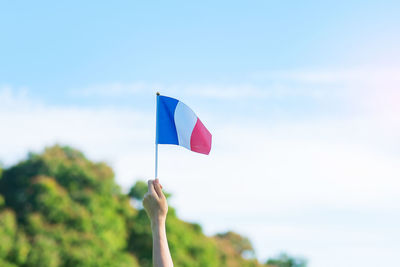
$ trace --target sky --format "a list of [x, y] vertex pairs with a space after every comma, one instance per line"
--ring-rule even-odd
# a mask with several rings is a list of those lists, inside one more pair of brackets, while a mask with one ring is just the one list
[[257, 257], [262, 261], [283, 251], [309, 259], [309, 267], [352, 266], [391, 266], [400, 248], [400, 67], [400, 2], [394, 1], [250, 1], [0, 1], [0, 160], [6, 168], [24, 159], [29, 151], [39, 152], [56, 143], [70, 145], [83, 151], [90, 159], [107, 162], [115, 169], [117, 183], [126, 191], [139, 179], [148, 179], [154, 176], [155, 92], [180, 99], [194, 110], [213, 135], [213, 149], [208, 157], [174, 146], [159, 146], [159, 176], [164, 188], [173, 194], [171, 202], [182, 219], [200, 223], [207, 234], [233, 230], [250, 238], [256, 250]]

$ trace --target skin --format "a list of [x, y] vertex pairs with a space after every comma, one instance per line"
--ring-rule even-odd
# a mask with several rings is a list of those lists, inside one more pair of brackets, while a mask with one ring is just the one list
[[150, 219], [151, 223], [152, 232], [153, 240], [153, 267], [173, 267], [173, 263], [169, 249], [167, 240], [165, 224], [168, 210], [168, 206], [166, 198], [162, 191], [162, 187], [160, 184], [158, 179], [154, 180], [148, 180], [148, 191], [145, 196], [143, 201], [143, 205]]

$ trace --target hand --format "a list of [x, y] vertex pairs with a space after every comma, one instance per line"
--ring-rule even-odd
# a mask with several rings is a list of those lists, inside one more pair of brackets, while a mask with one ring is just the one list
[[143, 205], [150, 219], [152, 224], [157, 223], [165, 222], [168, 210], [168, 206], [166, 198], [162, 191], [162, 187], [160, 184], [158, 179], [154, 180], [148, 180], [148, 191], [144, 197]]

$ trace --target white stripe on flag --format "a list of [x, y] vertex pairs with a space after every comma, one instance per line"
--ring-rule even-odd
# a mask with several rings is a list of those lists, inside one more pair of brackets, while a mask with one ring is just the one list
[[191, 141], [191, 135], [197, 121], [197, 117], [195, 113], [186, 105], [183, 103], [179, 101], [177, 105], [175, 110], [174, 117], [177, 133], [179, 144], [181, 146], [183, 146], [191, 150], [190, 139]]

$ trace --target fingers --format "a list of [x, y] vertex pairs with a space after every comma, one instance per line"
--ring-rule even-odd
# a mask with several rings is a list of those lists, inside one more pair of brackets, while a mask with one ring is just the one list
[[157, 192], [155, 191], [154, 184], [154, 180], [148, 180], [148, 193], [154, 195], [154, 196], [158, 196]]
[[148, 201], [148, 199], [149, 193], [146, 193], [143, 198], [143, 204], [145, 207]]
[[164, 196], [163, 192], [162, 191], [162, 187], [160, 183], [159, 184], [159, 179], [156, 179], [154, 183], [154, 187], [157, 194], [159, 198], [163, 198]]

